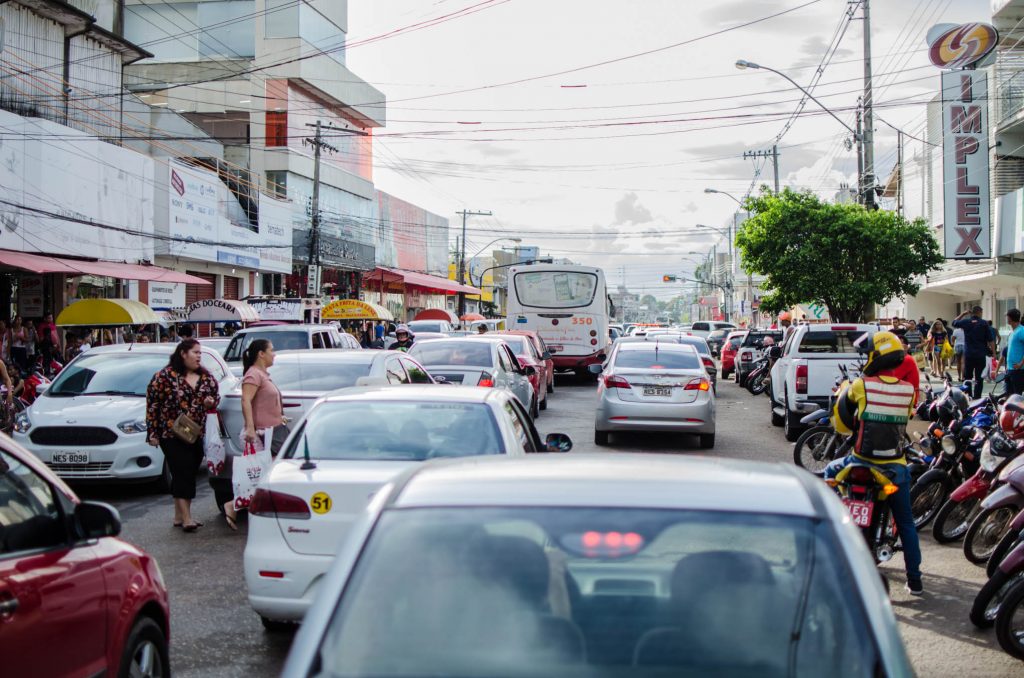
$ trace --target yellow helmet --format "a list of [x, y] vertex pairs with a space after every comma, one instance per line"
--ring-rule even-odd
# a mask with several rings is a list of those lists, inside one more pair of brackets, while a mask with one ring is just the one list
[[860, 352], [867, 355], [867, 361], [862, 372], [867, 376], [872, 376], [883, 370], [897, 367], [902, 363], [905, 357], [905, 351], [902, 343], [896, 335], [888, 331], [880, 331], [872, 334], [865, 333], [855, 344]]

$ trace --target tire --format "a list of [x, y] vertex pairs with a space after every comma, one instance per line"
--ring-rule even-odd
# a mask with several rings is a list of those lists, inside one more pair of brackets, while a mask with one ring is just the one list
[[141, 617], [136, 621], [127, 637], [122, 653], [118, 674], [119, 678], [129, 678], [129, 676], [151, 676], [155, 678], [170, 677], [170, 666], [166, 636], [155, 621], [148, 617]]
[[942, 477], [933, 477], [924, 483], [918, 482], [914, 484], [911, 490], [911, 503], [915, 526], [919, 531], [932, 521], [947, 499], [947, 483]]
[[971, 514], [981, 502], [980, 498], [971, 498], [960, 502], [950, 499], [945, 502], [936, 515], [932, 530], [934, 539], [941, 544], [952, 543], [962, 538], [970, 527]]
[[825, 425], [818, 425], [808, 429], [801, 434], [794, 445], [793, 456], [795, 464], [817, 475], [822, 475], [828, 463], [834, 459], [837, 442], [837, 437], [831, 426]]
[[699, 434], [699, 444], [701, 449], [712, 449], [715, 444], [715, 434], [714, 433], [710, 434]]
[[1024, 616], [1024, 579], [1012, 587], [1005, 596], [995, 623], [995, 629], [997, 640], [1004, 651], [1017, 659], [1024, 660]]
[[983, 510], [972, 522], [964, 538], [963, 546], [965, 557], [972, 563], [979, 566], [985, 565], [1002, 539], [1006, 535], [1011, 522], [1017, 512], [1012, 506], [1001, 507]]
[[999, 565], [1008, 553], [1016, 547], [1020, 542], [1021, 538], [1019, 533], [1012, 532], [1005, 535], [993, 551], [986, 566], [986, 573], [990, 578], [997, 570]]
[[998, 569], [993, 576], [989, 579], [976, 596], [969, 615], [971, 622], [978, 628], [983, 629], [990, 628], [995, 623], [999, 610], [1011, 589], [1024, 580], [1024, 573], [1008, 574]]
[[770, 409], [771, 419], [771, 424], [776, 427], [780, 427], [783, 426], [784, 420], [784, 416], [777, 414], [774, 410], [774, 402], [770, 402], [771, 411]]
[[535, 395], [531, 402], [531, 406], [529, 411], [532, 420], [536, 420], [539, 416], [539, 409], [537, 399]]
[[795, 443], [800, 435], [801, 431], [793, 413], [789, 411], [788, 402], [786, 404], [786, 411], [783, 420], [784, 435], [787, 441]]
[[753, 395], [760, 395], [764, 393], [767, 388], [767, 374], [763, 372], [748, 379], [746, 389]]
[[605, 431], [600, 431], [595, 429], [594, 434], [594, 441], [595, 445], [600, 446], [604, 446], [608, 445], [609, 441], [609, 432]]
[[261, 622], [265, 631], [272, 633], [278, 633], [291, 631], [297, 628], [297, 624], [293, 622], [279, 621], [272, 620], [262, 616], [260, 616]]
[[547, 410], [548, 406], [548, 402], [547, 396], [540, 401], [539, 408], [541, 410]]

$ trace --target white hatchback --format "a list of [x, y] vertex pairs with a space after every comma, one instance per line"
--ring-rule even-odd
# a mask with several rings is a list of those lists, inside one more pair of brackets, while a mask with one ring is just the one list
[[[92, 348], [71, 361], [32, 405], [17, 416], [12, 437], [50, 467], [59, 476], [68, 481], [155, 481], [166, 489], [169, 485], [169, 472], [160, 448], [148, 445], [146, 441], [146, 390], [154, 374], [167, 365], [175, 344], [150, 344], [115, 345]], [[222, 394], [234, 389], [236, 382], [217, 349], [202, 347], [202, 363], [218, 382]]]
[[345, 388], [317, 401], [286, 441], [267, 478], [261, 482], [249, 508], [249, 529], [243, 564], [250, 603], [269, 630], [302, 619], [315, 597], [319, 583], [349, 531], [376, 492], [398, 474], [427, 460], [475, 456], [498, 455], [516, 456], [549, 450], [549, 445], [565, 452], [571, 444], [565, 435], [551, 434], [542, 442], [527, 413], [515, 397], [506, 391], [486, 388], [425, 385]]

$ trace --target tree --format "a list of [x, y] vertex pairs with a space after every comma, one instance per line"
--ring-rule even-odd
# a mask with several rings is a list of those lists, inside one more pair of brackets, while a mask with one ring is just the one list
[[944, 261], [939, 246], [923, 218], [909, 221], [896, 213], [882, 210], [870, 211], [859, 205], [824, 203], [809, 191], [799, 192], [787, 188], [780, 196], [763, 189], [760, 196], [749, 198], [744, 205], [752, 214], [737, 234], [736, 243], [746, 270], [766, 277], [764, 287], [771, 291], [762, 298], [762, 310], [778, 311], [802, 303], [819, 303], [827, 307], [833, 321], [853, 322], [866, 320], [874, 304], [882, 304], [895, 297], [916, 294], [920, 287], [915, 279], [937, 268]]

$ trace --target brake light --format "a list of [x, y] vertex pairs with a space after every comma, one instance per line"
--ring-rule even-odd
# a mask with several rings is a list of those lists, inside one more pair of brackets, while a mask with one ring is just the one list
[[710, 382], [705, 378], [700, 378], [698, 379], [692, 379], [684, 388], [685, 391], [695, 390], [700, 391], [710, 391]]
[[494, 382], [493, 377], [490, 373], [482, 372], [478, 382], [477, 386], [484, 387], [494, 387]]
[[702, 358], [703, 363], [705, 367], [709, 367], [713, 368], [714, 367], [714, 363], [712, 359], [708, 357], [704, 356]]
[[795, 386], [797, 394], [806, 394], [808, 389], [808, 366], [804, 364], [805, 365], [798, 365], [796, 369]]
[[254, 494], [248, 509], [250, 514], [256, 516], [283, 519], [306, 520], [310, 518], [309, 506], [302, 498], [289, 494], [258, 488]]
[[606, 388], [619, 388], [630, 389], [631, 386], [627, 380], [618, 376], [610, 375], [605, 377], [604, 381]]
[[747, 362], [751, 361], [752, 357], [752, 353], [747, 351], [741, 351], [739, 355], [740, 355], [740, 362]]
[[863, 484], [872, 484], [874, 480], [873, 474], [869, 468], [862, 466], [855, 466], [850, 469], [848, 477], [851, 482]]

